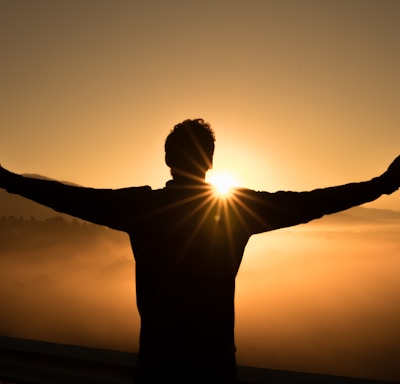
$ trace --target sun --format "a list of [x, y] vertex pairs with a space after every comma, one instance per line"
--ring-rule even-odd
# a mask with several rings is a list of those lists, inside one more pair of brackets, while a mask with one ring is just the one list
[[229, 196], [231, 192], [234, 187], [238, 186], [238, 181], [235, 175], [229, 172], [221, 171], [210, 171], [207, 175], [207, 181], [214, 186], [218, 195], [223, 196]]

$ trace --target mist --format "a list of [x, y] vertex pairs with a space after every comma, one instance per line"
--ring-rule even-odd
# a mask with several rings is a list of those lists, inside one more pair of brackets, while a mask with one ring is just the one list
[[[127, 235], [98, 226], [76, 221], [68, 223], [65, 219], [57, 218], [43, 221], [25, 221], [3, 224], [0, 249], [0, 268], [2, 277], [0, 281], [0, 304], [3, 310], [0, 320], [0, 335], [121, 350], [137, 350], [139, 319], [136, 308], [135, 285], [135, 267]], [[8, 227], [6, 240], [4, 228]]]
[[[388, 211], [358, 208], [308, 224], [255, 236], [249, 241], [237, 280], [236, 301], [236, 338], [238, 363], [242, 365], [397, 381], [400, 380], [400, 336], [397, 330], [400, 319], [400, 278], [400, 214]], [[127, 235], [91, 224], [57, 218], [44, 221], [8, 219], [1, 220], [0, 245], [0, 303], [2, 310], [0, 321], [0, 335], [130, 351], [138, 351], [139, 319], [136, 308], [135, 287], [135, 266]]]
[[322, 223], [278, 232], [262, 235], [249, 246], [248, 255], [239, 274], [236, 300], [237, 316], [236, 326], [237, 334], [238, 360], [244, 364], [299, 371], [325, 373], [374, 379], [399, 380], [400, 336], [396, 329], [400, 319], [400, 283], [398, 278], [400, 269], [400, 253], [399, 226], [343, 227], [324, 227]]

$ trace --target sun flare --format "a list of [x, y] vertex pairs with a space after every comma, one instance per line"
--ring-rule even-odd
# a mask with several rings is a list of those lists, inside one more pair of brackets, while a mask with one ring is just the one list
[[208, 182], [214, 186], [218, 195], [224, 196], [228, 196], [234, 187], [238, 186], [238, 181], [236, 177], [232, 173], [219, 171], [215, 172], [211, 170], [207, 177]]

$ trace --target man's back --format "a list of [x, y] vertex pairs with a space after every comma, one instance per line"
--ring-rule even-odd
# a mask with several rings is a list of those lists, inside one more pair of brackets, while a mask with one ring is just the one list
[[[201, 371], [203, 375], [209, 373], [208, 381], [220, 375], [219, 382], [230, 377], [232, 383], [235, 375], [234, 316], [234, 301], [235, 279], [246, 244], [250, 235], [244, 226], [239, 224], [233, 206], [226, 200], [218, 198], [212, 187], [204, 183], [185, 185], [172, 182], [164, 189], [152, 191], [138, 209], [134, 219], [127, 224], [126, 231], [129, 233], [136, 262], [137, 303], [141, 318], [141, 331], [140, 350], [138, 367], [139, 375], [147, 376], [156, 374], [159, 369], [162, 376], [166, 368], [193, 374]], [[173, 377], [180, 376], [175, 371]]]

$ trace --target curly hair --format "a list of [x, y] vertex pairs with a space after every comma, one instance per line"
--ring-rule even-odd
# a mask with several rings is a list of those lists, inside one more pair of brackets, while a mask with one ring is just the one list
[[174, 126], [174, 128], [167, 137], [165, 143], [166, 162], [169, 167], [196, 174], [206, 171], [211, 168], [212, 164], [215, 145], [215, 136], [211, 126], [202, 119], [196, 119], [192, 120], [188, 119]]

